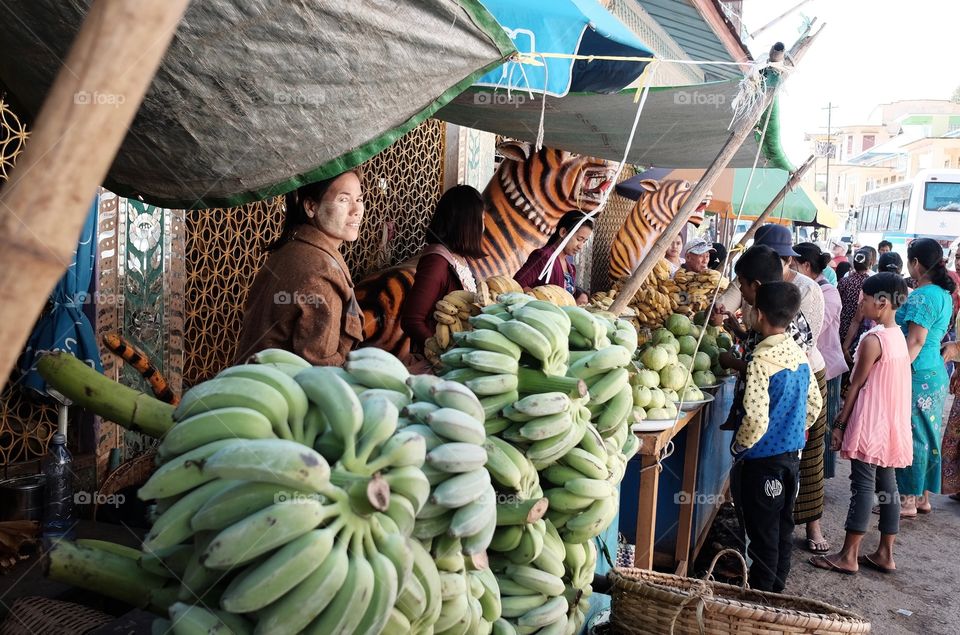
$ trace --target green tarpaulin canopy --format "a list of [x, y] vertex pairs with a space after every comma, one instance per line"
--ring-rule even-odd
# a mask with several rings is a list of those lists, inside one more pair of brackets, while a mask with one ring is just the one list
[[[191, 3], [108, 175], [107, 187], [126, 196], [142, 196], [147, 202], [168, 207], [211, 207], [257, 200], [354, 167], [395, 141], [515, 51], [503, 30], [477, 0], [287, 2], [279, 0], [209, 0]], [[36, 115], [90, 4], [89, 0], [8, 0], [0, 26], [0, 79], [29, 117]], [[126, 96], [84, 93], [82, 77], [77, 77], [76, 103], [112, 103]], [[130, 41], [131, 57], [146, 43]]]
[[[732, 117], [731, 104], [738, 91], [738, 81], [723, 81], [689, 86], [654, 88], [650, 91], [627, 162], [639, 165], [678, 168], [707, 168], [715, 158], [729, 135], [728, 128]], [[637, 111], [636, 91], [630, 90], [614, 94], [572, 93], [562, 98], [547, 97], [543, 145], [585, 155], [618, 161], [622, 158], [629, 133]], [[438, 111], [437, 117], [450, 122], [532, 142], [536, 140], [542, 106], [539, 95], [534, 101], [524, 92], [471, 88]], [[778, 106], [774, 101], [759, 166], [793, 170], [780, 145]], [[757, 148], [756, 137], [742, 146], [731, 161], [730, 167], [752, 167]]]

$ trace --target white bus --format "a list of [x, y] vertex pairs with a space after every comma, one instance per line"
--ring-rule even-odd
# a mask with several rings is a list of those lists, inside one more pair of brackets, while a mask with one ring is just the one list
[[894, 250], [901, 254], [906, 262], [907, 245], [915, 238], [926, 237], [938, 240], [946, 251], [960, 234], [960, 169], [922, 170], [913, 179], [869, 191], [861, 197], [857, 213], [855, 241], [862, 245], [876, 247], [881, 240], [891, 241]]

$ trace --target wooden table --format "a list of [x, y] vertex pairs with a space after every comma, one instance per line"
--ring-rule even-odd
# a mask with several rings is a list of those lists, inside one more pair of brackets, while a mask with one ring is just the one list
[[681, 430], [688, 427], [683, 469], [677, 538], [675, 551], [676, 575], [686, 575], [690, 564], [691, 534], [696, 497], [696, 484], [703, 406], [696, 410], [685, 413], [673, 427], [660, 432], [636, 433], [642, 442], [638, 453], [641, 457], [640, 485], [638, 497], [636, 540], [634, 559], [634, 568], [652, 569], [653, 565], [657, 501], [659, 486], [659, 471], [656, 466], [660, 453]]

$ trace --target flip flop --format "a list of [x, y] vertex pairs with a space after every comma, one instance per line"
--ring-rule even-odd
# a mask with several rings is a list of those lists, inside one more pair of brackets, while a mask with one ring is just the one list
[[[808, 551], [815, 554], [825, 554], [829, 553], [830, 549], [829, 542], [825, 539], [818, 541], [812, 540], [814, 539], [807, 538], [806, 541]], [[818, 548], [817, 545], [818, 544], [826, 545], [824, 547]]]
[[[824, 556], [815, 556], [808, 559], [808, 563], [817, 568], [828, 571], [840, 573], [846, 575], [853, 575], [857, 573], [857, 571], [848, 570], [838, 566], [829, 560]], [[821, 562], [824, 564], [817, 564]]]
[[884, 574], [891, 574], [895, 573], [896, 569], [885, 567], [880, 565], [874, 561], [867, 555], [863, 555], [858, 558], [858, 562], [861, 566], [865, 566], [869, 568]]

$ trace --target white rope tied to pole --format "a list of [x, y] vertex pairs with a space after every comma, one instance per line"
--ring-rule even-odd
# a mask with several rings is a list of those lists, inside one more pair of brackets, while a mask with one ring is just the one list
[[624, 154], [616, 169], [612, 178], [610, 187], [603, 191], [598, 205], [593, 211], [585, 213], [575, 226], [568, 231], [559, 244], [538, 276], [538, 280], [546, 280], [558, 257], [563, 253], [563, 249], [573, 236], [587, 220], [591, 220], [602, 212], [606, 205], [610, 195], [613, 191], [625, 165], [630, 152], [641, 115], [643, 111], [652, 82], [652, 78], [656, 71], [656, 61], [649, 66], [651, 78], [644, 81], [638, 107], [625, 148]]

